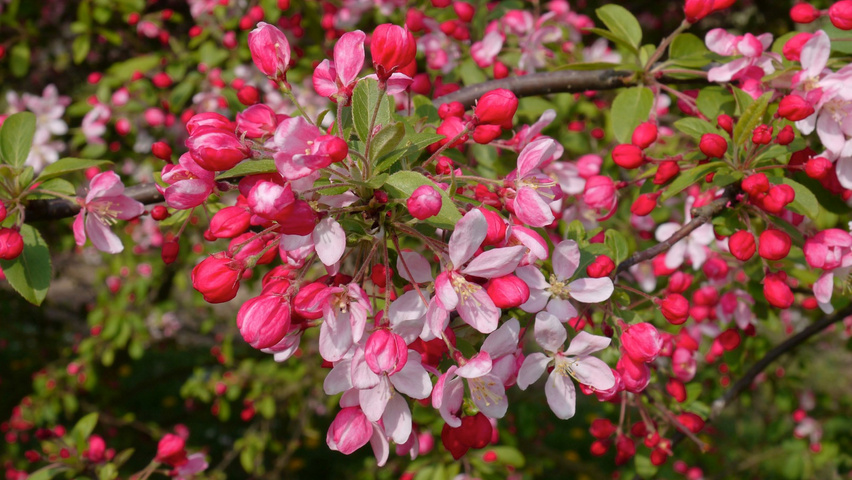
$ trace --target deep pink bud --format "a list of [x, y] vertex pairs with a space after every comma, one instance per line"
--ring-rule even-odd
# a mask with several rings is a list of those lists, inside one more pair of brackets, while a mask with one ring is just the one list
[[839, 29], [844, 30], [852, 30], [852, 0], [842, 0], [833, 4], [829, 9], [829, 17], [832, 24]]
[[730, 135], [732, 135], [733, 129], [733, 118], [726, 114], [720, 114], [717, 118], [717, 125], [724, 130]]
[[243, 160], [250, 156], [250, 149], [244, 145], [235, 134], [214, 128], [203, 128], [198, 130], [186, 140], [186, 144], [192, 157], [199, 166], [209, 171], [222, 171], [231, 169]]
[[678, 271], [673, 273], [669, 279], [668, 290], [671, 293], [682, 293], [690, 288], [694, 277], [690, 274]]
[[268, 106], [264, 104], [255, 104], [236, 115], [237, 132], [241, 135], [244, 134], [248, 138], [259, 138], [271, 136], [273, 135], [278, 124], [278, 120], [275, 112]]
[[453, 2], [453, 8], [455, 12], [458, 17], [462, 22], [469, 23], [472, 19], [475, 13], [475, 8], [470, 3], [460, 2]]
[[684, 384], [678, 379], [674, 378], [670, 378], [666, 385], [666, 390], [677, 402], [682, 403], [687, 399], [687, 393]]
[[501, 277], [491, 279], [486, 290], [489, 296], [497, 307], [503, 309], [515, 308], [529, 300], [530, 294], [530, 290], [526, 283], [516, 276], [511, 274]]
[[271, 79], [281, 81], [286, 80], [286, 72], [289, 67], [291, 53], [289, 43], [283, 32], [276, 27], [261, 21], [248, 35], [248, 44], [252, 59], [258, 69]]
[[815, 112], [814, 106], [804, 98], [798, 95], [792, 94], [784, 97], [779, 103], [779, 107], [777, 111], [778, 115], [790, 121], [796, 121], [803, 120], [811, 115]]
[[105, 460], [106, 444], [102, 437], [98, 435], [91, 435], [88, 439], [88, 447], [82, 455], [91, 462], [98, 463]]
[[656, 185], [662, 185], [669, 181], [680, 173], [680, 168], [678, 162], [673, 160], [668, 160], [660, 163], [653, 179], [653, 183]]
[[657, 199], [660, 194], [658, 193], [646, 193], [640, 195], [631, 207], [631, 213], [640, 216], [645, 216], [651, 213], [656, 206]]
[[229, 301], [235, 297], [240, 285], [239, 281], [243, 270], [237, 266], [234, 261], [220, 252], [205, 259], [194, 268], [191, 275], [193, 287], [202, 294], [205, 300], [210, 303], [221, 303]]
[[349, 455], [368, 443], [373, 433], [373, 426], [359, 407], [345, 407], [339, 412], [330, 426], [328, 431], [326, 440], [329, 447], [333, 450], [339, 451], [344, 454]]
[[613, 161], [619, 166], [626, 169], [636, 169], [644, 163], [644, 154], [639, 146], [628, 144], [620, 144], [613, 149], [612, 154]]
[[598, 255], [595, 259], [586, 269], [587, 275], [592, 278], [601, 278], [609, 276], [611, 272], [615, 269], [615, 264], [609, 256], [605, 255]]
[[205, 112], [192, 116], [186, 125], [187, 132], [191, 135], [197, 130], [203, 127], [211, 127], [227, 131], [233, 131], [233, 126], [228, 118], [218, 113], [212, 112]]
[[323, 317], [322, 306], [316, 300], [321, 293], [327, 288], [324, 284], [317, 282], [302, 286], [293, 300], [294, 311], [303, 318], [311, 320]]
[[642, 149], [646, 149], [657, 140], [658, 132], [657, 125], [653, 122], [644, 122], [637, 126], [632, 135], [631, 140], [632, 144]]
[[157, 141], [152, 146], [152, 154], [156, 157], [163, 160], [170, 161], [172, 153], [172, 148], [166, 143], [161, 141]]
[[[441, 146], [448, 143], [462, 132], [465, 128], [465, 123], [459, 117], [448, 117], [442, 121], [436, 131], [437, 134], [444, 135], [445, 137], [434, 144], [430, 146], [431, 151], [435, 151]], [[461, 145], [468, 139], [468, 135], [464, 135], [450, 144], [448, 148], [453, 148]]]
[[722, 158], [727, 150], [727, 141], [721, 136], [717, 134], [705, 133], [701, 138], [699, 144], [699, 148], [703, 154], [710, 158]]
[[663, 345], [663, 341], [657, 329], [649, 323], [643, 322], [632, 325], [625, 329], [621, 337], [622, 347], [624, 351], [630, 358], [636, 362], [652, 362], [657, 358]]
[[276, 295], [261, 295], [247, 301], [241, 306], [237, 316], [237, 326], [244, 340], [254, 348], [259, 349], [268, 348], [280, 342], [289, 330], [291, 321], [290, 304], [284, 296]]
[[167, 464], [173, 467], [177, 467], [187, 463], [187, 453], [185, 449], [185, 440], [179, 436], [174, 434], [166, 434], [158, 443], [157, 450], [156, 461]]
[[714, 0], [686, 0], [684, 4], [684, 11], [687, 22], [692, 23], [696, 23], [705, 17], [713, 11]]
[[383, 24], [376, 27], [371, 38], [370, 47], [374, 67], [380, 82], [385, 82], [395, 72], [413, 61], [416, 54], [416, 43], [411, 33], [405, 28], [392, 24]]
[[689, 303], [686, 298], [679, 294], [675, 293], [670, 293], [659, 303], [663, 316], [671, 323], [675, 325], [683, 324], [687, 320], [689, 313]]
[[238, 206], [230, 206], [224, 208], [219, 211], [211, 218], [209, 230], [214, 238], [233, 238], [247, 231], [250, 225], [251, 214], [246, 208]]
[[461, 118], [464, 116], [465, 110], [464, 106], [459, 102], [456, 101], [443, 104], [438, 108], [438, 114], [441, 119], [444, 119], [450, 117], [457, 117]]
[[794, 298], [792, 291], [786, 282], [787, 276], [785, 272], [777, 272], [767, 274], [764, 280], [763, 292], [766, 299], [771, 305], [777, 308], [784, 309], [788, 308], [793, 304]]
[[483, 243], [484, 246], [496, 245], [502, 243], [506, 238], [506, 232], [508, 228], [508, 224], [506, 222], [498, 213], [483, 207], [478, 207], [478, 208], [485, 218], [488, 225], [487, 235]]
[[592, 208], [599, 209], [611, 208], [615, 203], [616, 190], [614, 182], [610, 177], [598, 175], [592, 177], [587, 180], [584, 190], [583, 197], [584, 202]]
[[164, 242], [162, 246], [161, 253], [161, 258], [166, 265], [171, 264], [176, 260], [180, 249], [178, 240], [171, 240], [173, 241]]
[[799, 62], [800, 60], [801, 51], [803, 47], [813, 36], [813, 34], [808, 32], [801, 32], [789, 39], [785, 44], [782, 50], [784, 57], [791, 61]]
[[518, 106], [518, 100], [514, 93], [506, 89], [497, 89], [486, 93], [479, 100], [475, 109], [475, 116], [480, 124], [488, 124], [501, 126], [502, 128], [511, 129], [513, 117], [517, 110]]
[[779, 132], [776, 137], [775, 142], [780, 145], [789, 145], [795, 138], [795, 133], [793, 129], [790, 125], [785, 125]]
[[747, 261], [753, 256], [756, 250], [756, 245], [754, 235], [748, 231], [744, 230], [739, 230], [729, 237], [728, 244], [731, 254], [736, 258], [742, 261]]
[[596, 438], [600, 440], [605, 440], [615, 433], [617, 430], [616, 426], [608, 419], [604, 418], [597, 418], [591, 422], [589, 432]]
[[18, 231], [10, 228], [0, 228], [0, 259], [8, 260], [12, 260], [20, 256], [23, 250], [24, 246], [23, 238]]
[[810, 177], [819, 180], [825, 178], [832, 169], [833, 165], [829, 160], [823, 157], [813, 157], [806, 162], [805, 167], [805, 173]]
[[1, 201], [0, 202], [0, 222], [2, 222], [6, 219], [7, 215], [7, 210], [5, 205], [6, 204]]
[[760, 234], [758, 253], [762, 258], [772, 261], [780, 260], [786, 257], [789, 253], [792, 243], [790, 236], [785, 232], [775, 229], [768, 229]]
[[332, 135], [323, 135], [318, 137], [314, 140], [315, 144], [314, 153], [317, 155], [322, 155], [327, 156], [330, 160], [329, 164], [339, 162], [346, 158], [349, 152], [347, 143], [339, 137]]
[[502, 131], [501, 127], [497, 125], [486, 124], [484, 125], [479, 125], [475, 127], [472, 137], [475, 142], [479, 144], [487, 144], [489, 143], [501, 135]]
[[623, 355], [617, 363], [616, 368], [620, 375], [625, 390], [634, 393], [638, 393], [644, 390], [650, 382], [650, 369], [646, 363], [633, 361], [628, 355]]
[[812, 5], [808, 3], [800, 3], [793, 6], [790, 11], [790, 17], [795, 23], [807, 24], [814, 21], [820, 17], [820, 12]]
[[769, 191], [770, 185], [767, 176], [761, 172], [749, 176], [744, 179], [742, 183], [742, 189], [750, 195], [755, 196]]
[[716, 340], [719, 342], [725, 351], [730, 351], [734, 350], [739, 346], [741, 342], [741, 338], [738, 330], [734, 328], [730, 328], [719, 334]]
[[406, 204], [411, 215], [420, 220], [424, 220], [436, 215], [440, 212], [442, 204], [442, 199], [440, 195], [432, 185], [422, 185], [416, 189], [412, 193]]
[[365, 345], [365, 360], [369, 368], [376, 374], [384, 374], [393, 375], [401, 370], [406, 364], [408, 357], [408, 348], [403, 338], [385, 329], [379, 329], [369, 336]]
[[726, 261], [719, 257], [711, 257], [702, 266], [702, 270], [708, 278], [718, 280], [725, 278], [729, 272], [729, 268]]
[[764, 124], [760, 124], [753, 130], [752, 141], [755, 145], [765, 145], [771, 142], [772, 136], [773, 128]]

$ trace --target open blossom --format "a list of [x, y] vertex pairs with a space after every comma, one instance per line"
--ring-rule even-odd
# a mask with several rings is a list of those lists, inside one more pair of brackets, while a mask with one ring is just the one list
[[834, 277], [846, 278], [852, 270], [852, 234], [843, 230], [834, 228], [821, 231], [806, 241], [803, 249], [806, 261], [811, 267], [823, 269], [823, 273], [813, 286], [814, 294], [821, 309], [826, 313], [832, 313], [833, 309], [831, 302], [834, 286]]
[[567, 282], [575, 274], [580, 262], [580, 252], [576, 242], [572, 240], [561, 241], [553, 250], [553, 274], [548, 281], [536, 265], [530, 265], [519, 268], [516, 274], [530, 287], [530, 297], [528, 301], [521, 305], [521, 309], [532, 314], [545, 309], [550, 313], [564, 322], [578, 315], [576, 309], [570, 302], [571, 298], [584, 303], [598, 303], [607, 300], [612, 294], [614, 290], [612, 281], [609, 277], [597, 278], [582, 278]]
[[170, 186], [163, 188], [157, 185], [158, 190], [163, 194], [167, 205], [172, 208], [179, 209], [189, 209], [200, 205], [205, 202], [215, 188], [215, 173], [200, 167], [188, 151], [181, 156], [177, 164], [166, 164], [161, 173], [162, 180]]
[[551, 138], [543, 137], [528, 144], [519, 155], [518, 159], [515, 184], [516, 194], [514, 201], [514, 207], [515, 213], [521, 221], [533, 227], [541, 227], [551, 224], [555, 219], [549, 204], [562, 197], [562, 191], [557, 182], [539, 170], [542, 163], [555, 159], [562, 153], [562, 147]]
[[360, 29], [353, 32], [347, 32], [341, 36], [334, 48], [334, 61], [324, 60], [317, 66], [313, 74], [313, 82], [314, 88], [319, 95], [329, 98], [336, 102], [342, 101], [344, 104], [348, 104], [357, 81], [357, 77], [363, 67], [365, 57], [364, 44], [366, 36]]
[[345, 141], [336, 136], [328, 135], [323, 135], [319, 128], [308, 123], [302, 116], [288, 118], [280, 122], [275, 131], [273, 142], [277, 151], [273, 156], [278, 172], [287, 180], [296, 180], [307, 177], [319, 170], [344, 159], [348, 154], [348, 146]]
[[[681, 266], [688, 257], [691, 261], [694, 269], [699, 269], [707, 259], [707, 248], [715, 239], [712, 225], [704, 224], [694, 230], [685, 238], [675, 243], [665, 254], [665, 266], [670, 269], [675, 269]], [[674, 222], [667, 222], [659, 226], [654, 234], [658, 242], [666, 241], [683, 226]], [[691, 196], [686, 203], [685, 224], [691, 221], [691, 207], [695, 200]]]
[[125, 188], [119, 177], [114, 172], [108, 171], [99, 174], [92, 178], [89, 191], [85, 199], [77, 198], [81, 208], [73, 224], [73, 231], [77, 245], [82, 246], [88, 237], [97, 249], [106, 252], [115, 254], [123, 251], [123, 244], [116, 234], [111, 231], [109, 227], [116, 219], [129, 220], [141, 215], [144, 211], [143, 204], [123, 194]]
[[601, 360], [590, 355], [607, 347], [611, 340], [605, 337], [593, 335], [583, 331], [579, 332], [570, 343], [567, 350], [562, 350], [567, 337], [567, 331], [556, 317], [546, 312], [540, 312], [536, 317], [534, 330], [536, 341], [547, 353], [535, 352], [527, 356], [518, 374], [518, 385], [523, 391], [542, 376], [550, 364], [554, 367], [549, 376], [545, 388], [545, 392], [548, 404], [556, 416], [562, 419], [568, 419], [574, 416], [576, 407], [576, 394], [574, 384], [568, 377], [572, 377], [581, 383], [599, 390], [607, 390], [615, 386], [615, 378], [609, 366]]
[[741, 56], [736, 59], [717, 67], [710, 69], [708, 73], [708, 80], [712, 82], [726, 82], [736, 78], [738, 74], [748, 74], [749, 67], [758, 67], [762, 72], [760, 76], [772, 74], [775, 70], [773, 61], [781, 63], [780, 55], [767, 51], [772, 45], [772, 35], [768, 33], [763, 34], [756, 37], [750, 33], [740, 36], [733, 35], [720, 28], [709, 31], [705, 39], [708, 50], [723, 56]]

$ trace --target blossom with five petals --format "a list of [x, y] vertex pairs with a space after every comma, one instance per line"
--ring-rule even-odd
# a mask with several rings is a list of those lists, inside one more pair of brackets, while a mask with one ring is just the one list
[[109, 229], [109, 225], [114, 224], [116, 219], [129, 220], [141, 215], [144, 211], [143, 204], [123, 194], [125, 188], [118, 175], [111, 171], [107, 171], [99, 174], [92, 178], [89, 191], [85, 199], [76, 199], [82, 208], [76, 217], [72, 227], [77, 245], [81, 246], [85, 244], [87, 236], [98, 250], [114, 254], [123, 251], [123, 245], [119, 237]]

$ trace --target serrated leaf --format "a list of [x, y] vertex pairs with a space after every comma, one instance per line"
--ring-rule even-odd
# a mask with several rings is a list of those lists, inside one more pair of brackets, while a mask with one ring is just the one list
[[761, 123], [768, 106], [769, 101], [774, 92], [767, 92], [752, 103], [746, 108], [734, 127], [733, 136], [733, 140], [735, 147], [741, 146], [750, 136], [755, 127]]
[[0, 260], [0, 265], [10, 285], [29, 302], [35, 305], [39, 305], [43, 302], [50, 284], [52, 274], [50, 256], [47, 245], [37, 230], [28, 224], [23, 224], [20, 233], [23, 239], [24, 245], [23, 252], [14, 260]]
[[795, 192], [795, 199], [787, 207], [792, 211], [807, 216], [814, 220], [819, 214], [819, 203], [815, 195], [805, 186], [793, 180], [786, 177], [769, 176], [768, 178], [771, 184], [785, 184], [793, 188]]
[[255, 160], [243, 161], [233, 168], [217, 175], [216, 180], [240, 177], [257, 174], [272, 173], [277, 171], [273, 160], [267, 159], [260, 160]]
[[670, 58], [675, 64], [686, 67], [700, 68], [711, 61], [704, 56], [708, 51], [703, 41], [695, 35], [688, 33], [682, 33], [675, 37], [671, 44], [669, 52]]
[[673, 125], [676, 129], [694, 138], [698, 139], [706, 133], [714, 133], [718, 134], [719, 132], [713, 125], [706, 121], [698, 118], [690, 117], [677, 120]]
[[442, 198], [442, 204], [441, 209], [437, 215], [426, 219], [425, 221], [437, 227], [444, 229], [453, 229], [455, 225], [462, 217], [447, 193], [433, 182], [421, 174], [413, 171], [399, 171], [388, 177], [383, 188], [391, 196], [398, 199], [408, 199], [416, 188], [422, 185], [432, 185]]
[[107, 160], [97, 160], [67, 157], [59, 160], [45, 167], [37, 178], [37, 181], [42, 182], [74, 171], [83, 170], [93, 167], [99, 167], [106, 164], [112, 164], [112, 162]]
[[17, 167], [23, 166], [26, 160], [31, 148], [36, 127], [36, 118], [34, 114], [30, 112], [19, 112], [8, 117], [0, 128], [0, 159], [4, 163]]
[[633, 132], [639, 124], [647, 120], [654, 102], [654, 96], [652, 91], [645, 87], [633, 87], [622, 90], [613, 101], [612, 106], [612, 121], [613, 131], [616, 138], [620, 143], [630, 143]]
[[[370, 124], [373, 113], [379, 100], [379, 94], [378, 85], [376, 81], [372, 79], [363, 79], [359, 81], [354, 90], [352, 100], [352, 117], [354, 127], [359, 138], [366, 143], [370, 133]], [[381, 95], [381, 102], [375, 122], [375, 125], [387, 125], [392, 117], [392, 112], [388, 95]]]
[[722, 161], [716, 161], [694, 167], [680, 173], [661, 196], [661, 202], [667, 200], [701, 179], [703, 179], [707, 174], [715, 171], [717, 174], [730, 172], [730, 170]]
[[382, 129], [373, 139], [370, 146], [370, 160], [372, 161], [384, 155], [389, 153], [396, 148], [405, 136], [405, 130], [402, 122], [396, 122]]
[[596, 14], [601, 21], [606, 25], [609, 30], [632, 46], [637, 50], [641, 43], [642, 35], [641, 27], [637, 19], [625, 8], [615, 4], [609, 4], [596, 9]]

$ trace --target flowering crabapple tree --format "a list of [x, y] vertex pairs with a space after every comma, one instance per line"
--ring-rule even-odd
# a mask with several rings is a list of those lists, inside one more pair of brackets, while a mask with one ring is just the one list
[[5, 478], [195, 478], [256, 477], [453, 479], [546, 477], [569, 470], [588, 477], [689, 478], [745, 476], [849, 478], [850, 396], [852, 131], [852, 0], [790, 4], [772, 32], [741, 19], [757, 10], [746, 0], [687, 0], [655, 13], [636, 5], [503, 1], [396, 0], [319, 2], [202, 0], [35, 2], [0, 2], [0, 24], [19, 26], [0, 46], [6, 103], [0, 135], [0, 256], [3, 327], [0, 333], [4, 453]]

